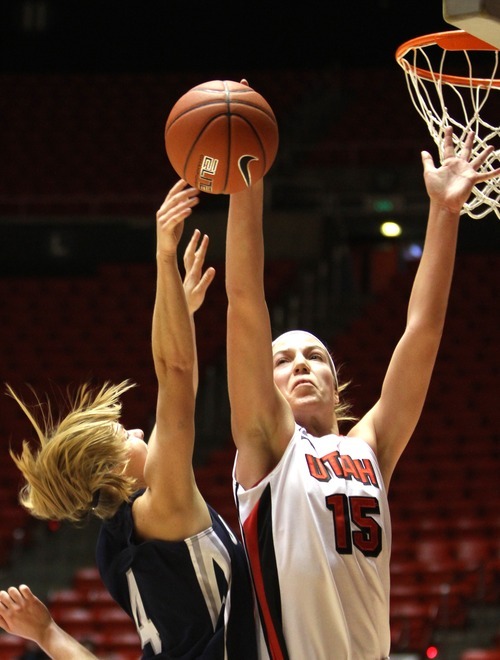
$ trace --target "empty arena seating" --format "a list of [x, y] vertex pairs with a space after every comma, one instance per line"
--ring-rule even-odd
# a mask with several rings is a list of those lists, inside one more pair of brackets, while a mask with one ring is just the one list
[[[389, 494], [393, 520], [391, 619], [393, 652], [423, 652], [438, 627], [459, 629], [467, 624], [470, 606], [479, 603], [500, 603], [500, 530], [498, 476], [500, 461], [498, 387], [500, 368], [497, 346], [500, 256], [485, 251], [459, 254], [442, 345], [420, 423], [396, 469]], [[197, 73], [190, 75], [60, 76], [0, 76], [1, 154], [9, 164], [0, 183], [0, 215], [72, 214], [150, 214], [174, 178], [163, 149], [163, 124], [175, 99], [201, 80]], [[29, 397], [26, 382], [40, 391], [63, 391], [87, 379], [97, 383], [132, 378], [139, 386], [124, 396], [124, 422], [150, 429], [156, 389], [150, 354], [150, 327], [155, 275], [154, 263], [99, 263], [95, 271], [67, 276], [4, 276], [0, 278], [0, 360], [3, 382], [9, 382]], [[376, 163], [388, 152], [398, 163], [413, 162], [428, 139], [423, 122], [415, 115], [400, 76], [393, 87], [379, 73], [359, 71], [340, 78], [337, 73], [301, 72], [280, 75], [280, 98], [275, 103], [276, 76], [263, 73], [251, 79], [284, 120], [296, 100], [310, 96], [327, 81], [339, 103], [328, 129], [314, 141], [307, 158], [308, 166], [322, 168], [335, 156], [352, 165]], [[376, 296], [351, 325], [329, 341], [353, 385], [352, 396], [359, 414], [376, 400], [390, 353], [402, 330], [414, 269], [410, 266], [387, 283], [385, 273]], [[91, 641], [96, 652], [121, 660], [135, 660], [141, 654], [137, 634], [102, 586], [94, 568], [82, 567], [70, 588], [52, 594], [49, 603], [57, 619], [81, 638]], [[17, 549], [33, 542], [29, 519], [16, 502], [20, 479], [6, 450], [19, 447], [30, 426], [13, 401], [0, 396], [0, 432], [4, 439], [0, 465], [0, 567], [8, 565]], [[238, 534], [238, 523], [230, 486], [234, 449], [230, 440], [195, 468], [201, 492]], [[225, 354], [225, 301], [222, 264], [215, 264], [219, 275], [210, 290], [210, 303], [199, 311], [200, 374]], [[281, 296], [301, 265], [286, 259], [268, 265], [266, 288], [271, 303]], [[399, 108], [388, 121], [373, 103], [369, 113], [359, 100], [383, 90], [388, 107]], [[0, 633], [0, 658], [16, 658], [24, 647], [20, 639]], [[497, 649], [469, 649], [459, 660], [498, 660]], [[402, 95], [412, 122], [399, 101]]]
[[135, 660], [141, 657], [141, 647], [139, 637], [132, 619], [117, 605], [103, 585], [96, 566], [83, 566], [75, 571], [72, 584], [69, 588], [54, 591], [49, 594], [48, 606], [56, 622], [79, 641], [88, 643], [98, 657], [111, 657], [117, 660]]

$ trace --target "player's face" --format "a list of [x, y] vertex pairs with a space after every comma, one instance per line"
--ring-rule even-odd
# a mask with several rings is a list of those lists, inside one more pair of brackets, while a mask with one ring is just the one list
[[127, 451], [129, 459], [127, 467], [127, 475], [132, 477], [137, 481], [138, 485], [144, 485], [144, 468], [148, 450], [147, 444], [144, 440], [144, 432], [140, 429], [131, 429], [127, 430], [120, 426], [120, 432], [123, 436], [123, 439], [127, 446]]
[[335, 380], [331, 365], [329, 356], [323, 344], [312, 335], [301, 331], [292, 331], [280, 336], [273, 344], [273, 362], [275, 383], [295, 411], [298, 406], [324, 404], [333, 409], [336, 397]]

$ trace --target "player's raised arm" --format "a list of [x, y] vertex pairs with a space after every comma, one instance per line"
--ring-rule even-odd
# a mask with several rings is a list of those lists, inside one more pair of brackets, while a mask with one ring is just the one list
[[409, 301], [406, 328], [394, 352], [385, 377], [380, 398], [376, 405], [351, 431], [352, 435], [359, 435], [371, 441], [376, 449], [381, 468], [388, 485], [394, 467], [416, 426], [424, 404], [443, 331], [454, 267], [460, 212], [470, 194], [474, 184], [500, 174], [500, 169], [485, 174], [477, 171], [493, 148], [487, 149], [471, 161], [471, 153], [474, 136], [471, 132], [461, 153], [455, 154], [451, 127], [445, 130], [443, 162], [440, 167], [436, 167], [430, 154], [423, 151], [422, 156], [425, 183], [430, 202], [429, 214], [423, 253], [417, 272]]
[[155, 432], [151, 439], [144, 471], [147, 490], [137, 503], [138, 513], [135, 518], [140, 534], [147, 538], [182, 539], [210, 525], [207, 509], [195, 485], [192, 468], [194, 433], [195, 393], [193, 383], [196, 361], [190, 314], [185, 291], [179, 270], [177, 250], [185, 219], [198, 202], [199, 191], [186, 185], [181, 179], [170, 191], [157, 214], [157, 284], [152, 326], [152, 352], [158, 383], [158, 394]]
[[280, 458], [293, 432], [294, 422], [290, 409], [274, 385], [273, 369], [271, 325], [264, 290], [264, 247], [262, 226], [263, 204], [263, 181], [261, 180], [245, 191], [231, 195], [230, 201], [226, 243], [226, 287], [228, 299], [227, 337], [228, 382], [231, 411], [232, 434], [238, 450], [237, 475], [241, 484], [251, 484], [268, 472]]

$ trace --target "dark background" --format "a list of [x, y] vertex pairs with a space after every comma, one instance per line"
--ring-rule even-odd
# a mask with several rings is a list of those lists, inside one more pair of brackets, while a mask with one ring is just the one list
[[156, 72], [240, 67], [242, 75], [248, 67], [285, 68], [324, 67], [337, 63], [343, 65], [394, 65], [394, 51], [403, 41], [421, 34], [449, 29], [443, 18], [441, 0], [365, 0], [289, 2], [250, 2], [152, 0], [3, 0], [0, 11], [0, 67], [3, 72]]
[[[251, 2], [156, 0], [4, 0], [0, 5], [0, 154], [0, 196], [3, 200], [2, 220], [10, 233], [0, 252], [3, 269], [36, 262], [27, 252], [23, 222], [39, 200], [50, 195], [58, 206], [54, 222], [59, 228], [65, 201], [70, 201], [73, 214], [78, 213], [77, 201], [80, 197], [85, 214], [97, 195], [114, 195], [132, 216], [135, 194], [144, 201], [136, 216], [152, 217], [172, 174], [163, 148], [163, 127], [171, 103], [194, 84], [204, 80], [247, 77], [279, 110], [280, 148], [271, 176], [287, 179], [290, 170], [302, 163], [308, 177], [312, 174], [302, 153], [290, 158], [289, 151], [324, 138], [333, 148], [329, 162], [352, 171], [352, 187], [359, 204], [362, 195], [406, 194], [410, 188], [420, 197], [414, 213], [408, 201], [402, 215], [412, 236], [422, 237], [427, 201], [422, 189], [419, 148], [434, 149], [424, 124], [411, 105], [403, 74], [394, 57], [399, 44], [423, 34], [453, 29], [443, 18], [443, 0], [313, 0], [297, 3], [259, 0]], [[385, 140], [391, 146], [414, 140], [408, 175], [381, 155], [372, 163], [365, 161], [364, 152], [354, 161], [352, 146]], [[326, 82], [303, 95], [312, 113], [298, 117], [294, 105], [279, 104], [277, 96], [309, 79], [302, 72], [325, 73]], [[85, 245], [105, 247], [113, 242], [102, 239], [106, 230], [102, 222], [98, 230], [101, 241], [94, 240], [94, 228], [84, 227], [84, 240], [71, 219], [71, 235], [55, 237], [69, 249], [76, 240], [86, 261]], [[338, 112], [350, 102], [359, 116], [342, 136], [322, 135], [325, 114], [334, 125]], [[486, 223], [464, 223], [463, 240], [468, 243], [496, 241], [497, 225], [490, 217]], [[123, 239], [122, 259], [129, 259], [145, 241], [144, 253], [150, 254], [151, 236], [138, 240], [135, 226]], [[347, 215], [350, 233], [378, 235], [378, 220], [360, 213], [355, 222]], [[309, 205], [304, 183], [287, 182], [282, 195], [275, 184], [273, 199], [287, 199], [297, 208], [293, 193], [298, 187]], [[320, 116], [313, 113], [334, 92], [333, 80], [344, 95]], [[344, 193], [337, 171], [323, 176], [326, 191]], [[117, 102], [112, 98], [110, 81], [119, 79], [119, 92], [123, 94], [126, 74], [131, 74], [127, 96]], [[33, 229], [28, 247], [38, 253], [41, 242]], [[204, 198], [205, 209], [220, 203], [225, 208], [225, 199]], [[45, 198], [37, 216], [52, 212]], [[360, 85], [359, 70], [373, 72]], [[23, 250], [11, 248], [19, 233]], [[140, 84], [147, 84], [147, 94], [142, 92], [135, 76], [141, 76]], [[374, 163], [373, 174], [365, 173]], [[181, 76], [171, 80], [172, 71]]]

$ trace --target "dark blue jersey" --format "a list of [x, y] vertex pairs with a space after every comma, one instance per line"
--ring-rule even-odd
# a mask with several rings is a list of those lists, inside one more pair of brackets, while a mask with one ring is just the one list
[[246, 558], [242, 545], [218, 514], [209, 506], [213, 526], [183, 541], [171, 542], [159, 540], [135, 541], [131, 503], [124, 503], [113, 518], [103, 523], [98, 538], [96, 554], [97, 564], [103, 581], [113, 598], [134, 620], [141, 639], [144, 658], [223, 660], [256, 660], [257, 654], [253, 595]]

